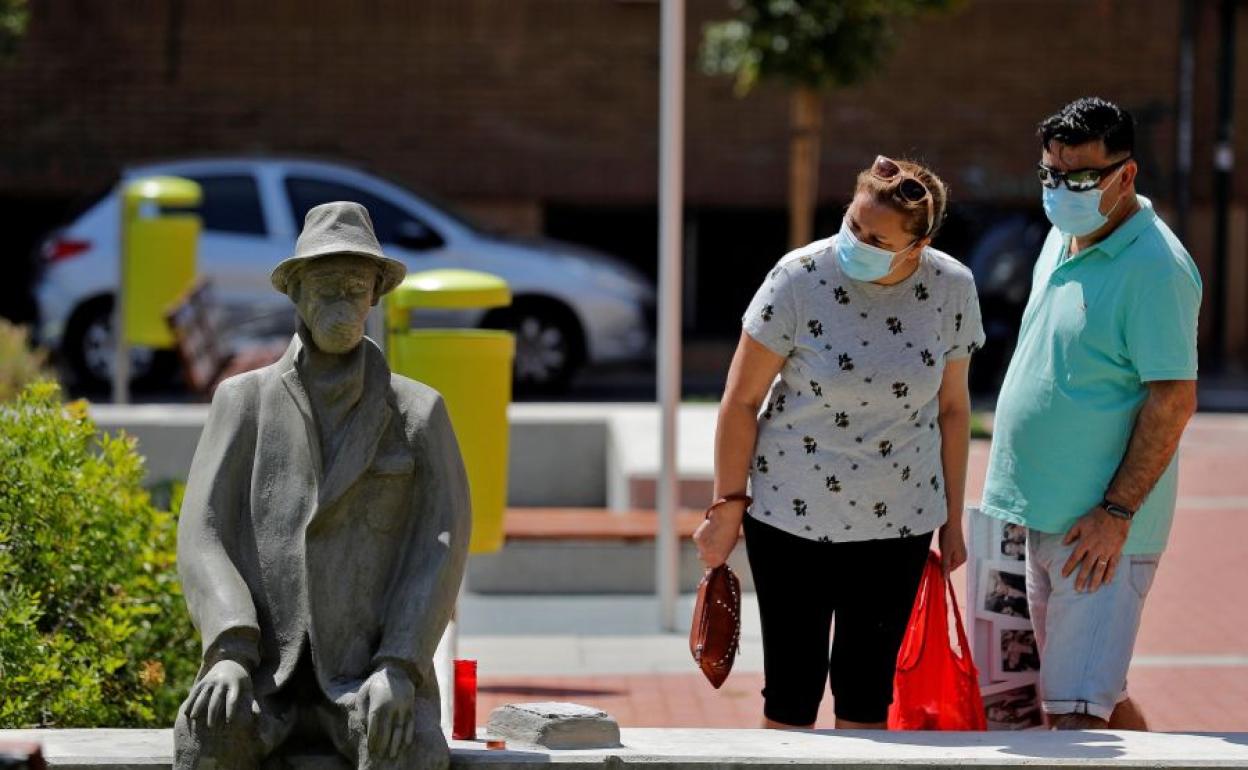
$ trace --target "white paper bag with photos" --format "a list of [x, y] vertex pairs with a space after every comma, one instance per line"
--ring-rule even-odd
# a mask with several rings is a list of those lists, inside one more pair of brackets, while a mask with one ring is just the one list
[[1024, 683], [1014, 682], [1000, 682], [983, 687], [982, 691], [988, 730], [1018, 730], [1041, 729], [1045, 726], [1036, 683], [1033, 681]]
[[976, 614], [1002, 628], [1031, 629], [1030, 610], [1027, 602], [1025, 574], [1020, 563], [991, 560], [982, 560], [979, 565], [979, 581], [975, 592], [968, 595], [968, 601], [974, 601]]
[[994, 625], [993, 654], [990, 662], [993, 681], [1014, 681], [1034, 679], [1039, 672], [1040, 664], [1039, 654], [1034, 632], [1030, 629], [1004, 628]]
[[1025, 528], [997, 520], [972, 507], [968, 511], [969, 560], [966, 598], [973, 618], [972, 641], [974, 659], [981, 662], [981, 684], [989, 730], [1042, 729], [1043, 720], [1037, 686], [1040, 661], [1025, 590]]

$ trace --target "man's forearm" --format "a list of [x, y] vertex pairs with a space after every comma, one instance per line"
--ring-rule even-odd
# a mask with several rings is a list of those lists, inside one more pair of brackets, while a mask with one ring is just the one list
[[1184, 429], [1195, 409], [1195, 382], [1169, 381], [1149, 384], [1149, 394], [1137, 418], [1124, 458], [1106, 492], [1105, 496], [1108, 501], [1135, 510], [1139, 509], [1170, 463], [1177, 449]]

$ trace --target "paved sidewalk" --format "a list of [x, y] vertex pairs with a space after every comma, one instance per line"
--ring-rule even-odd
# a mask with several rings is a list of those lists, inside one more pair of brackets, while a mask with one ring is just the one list
[[[657, 612], [651, 597], [467, 597], [464, 604], [461, 654], [481, 660], [480, 718], [483, 723], [493, 707], [508, 702], [557, 699], [592, 704], [611, 712], [624, 726], [749, 727], [757, 724], [761, 711], [761, 654], [756, 611], [747, 596], [742, 657], [724, 688], [716, 692], [694, 671], [683, 634], [656, 634]], [[1248, 416], [1199, 415], [1187, 432], [1182, 449], [1180, 505], [1172, 538], [1147, 606], [1131, 675], [1131, 690], [1157, 730], [1248, 731], [1248, 495]], [[987, 446], [978, 442], [973, 450], [969, 499], [977, 499], [981, 490]], [[824, 701], [818, 726], [832, 726], [830, 698]], [[679, 612], [682, 619], [690, 613], [690, 597], [684, 597]]]

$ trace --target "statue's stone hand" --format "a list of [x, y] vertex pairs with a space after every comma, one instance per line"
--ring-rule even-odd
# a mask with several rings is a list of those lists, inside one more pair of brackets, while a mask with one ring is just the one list
[[224, 659], [217, 662], [201, 680], [194, 686], [183, 707], [186, 717], [193, 723], [204, 723], [210, 730], [233, 721], [243, 715], [251, 712], [253, 700], [252, 680], [246, 669], [236, 661]]
[[394, 666], [386, 665], [371, 675], [361, 689], [356, 704], [366, 728], [367, 743], [370, 755], [377, 758], [397, 757], [400, 750], [409, 747], [415, 739], [416, 725], [414, 716], [415, 688], [406, 672]]

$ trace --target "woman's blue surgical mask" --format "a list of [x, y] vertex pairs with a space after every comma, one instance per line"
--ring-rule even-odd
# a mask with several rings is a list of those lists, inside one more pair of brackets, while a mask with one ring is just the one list
[[[1071, 191], [1062, 184], [1055, 188], [1042, 188], [1043, 207], [1047, 218], [1060, 232], [1069, 237], [1082, 237], [1095, 232], [1107, 223], [1109, 215], [1099, 212], [1104, 190], [1099, 187], [1080, 192]], [[1110, 213], [1119, 204], [1115, 203]]]
[[833, 241], [837, 259], [844, 273], [853, 279], [865, 282], [876, 281], [888, 275], [891, 270], [894, 257], [911, 246], [904, 247], [900, 252], [892, 252], [882, 248], [863, 243], [853, 233], [847, 218], [843, 220], [841, 229]]

